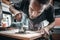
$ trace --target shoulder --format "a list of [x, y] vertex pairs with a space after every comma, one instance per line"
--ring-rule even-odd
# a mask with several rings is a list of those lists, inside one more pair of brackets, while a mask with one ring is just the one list
[[54, 12], [54, 6], [53, 5], [49, 5], [46, 10], [48, 12], [52, 12], [50, 11]]

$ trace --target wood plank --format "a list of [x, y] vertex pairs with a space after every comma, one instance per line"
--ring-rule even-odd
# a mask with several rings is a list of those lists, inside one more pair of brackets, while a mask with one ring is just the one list
[[24, 34], [20, 34], [8, 33], [0, 32], [0, 36], [1, 35], [8, 37], [19, 39], [26, 40], [33, 40], [38, 38], [41, 37], [41, 34], [39, 33], [28, 31], [31, 33]]

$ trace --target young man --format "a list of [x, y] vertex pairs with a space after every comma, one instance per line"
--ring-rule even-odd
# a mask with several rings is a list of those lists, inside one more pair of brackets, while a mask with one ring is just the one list
[[52, 0], [32, 0], [30, 1], [29, 10], [30, 22], [30, 29], [32, 30], [36, 30], [40, 31], [40, 34], [42, 31], [42, 34], [49, 34], [50, 28], [51, 30], [54, 26], [55, 23], [54, 20], [55, 22], [54, 17], [54, 9], [52, 4], [51, 3]]
[[[49, 30], [54, 27], [55, 22], [54, 24], [54, 18], [53, 13], [54, 15], [54, 10], [53, 5], [51, 5], [52, 0], [30, 0], [30, 5], [28, 0], [23, 1], [25, 0], [21, 1], [23, 2], [19, 2], [22, 4], [17, 4], [17, 6], [15, 5], [14, 4], [15, 8], [16, 9], [12, 8], [11, 6], [10, 10], [13, 12], [17, 10], [15, 9], [19, 10], [21, 10], [27, 14], [28, 14], [28, 16], [29, 20], [30, 18], [29, 22], [30, 20], [29, 25], [29, 29], [32, 30], [38, 31], [39, 29], [40, 34], [42, 31], [42, 34], [49, 34]], [[29, 13], [28, 13], [28, 9], [29, 9]], [[19, 6], [19, 7], [18, 8], [18, 6]], [[46, 25], [46, 23], [47, 23], [47, 24]]]
[[45, 20], [47, 20], [49, 23], [47, 27], [49, 29], [53, 27], [54, 26], [48, 27], [48, 26], [52, 24], [54, 24], [54, 9], [52, 3], [51, 5], [51, 0], [43, 0], [45, 1], [41, 0], [32, 0], [30, 1], [29, 10], [29, 14], [30, 18], [34, 25], [35, 22], [35, 24], [39, 24], [41, 22]]

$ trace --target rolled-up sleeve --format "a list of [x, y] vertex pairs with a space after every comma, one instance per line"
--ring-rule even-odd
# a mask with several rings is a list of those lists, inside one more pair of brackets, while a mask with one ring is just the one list
[[22, 10], [24, 5], [23, 1], [18, 2], [20, 3], [15, 3], [14, 5], [15, 9], [20, 10]]

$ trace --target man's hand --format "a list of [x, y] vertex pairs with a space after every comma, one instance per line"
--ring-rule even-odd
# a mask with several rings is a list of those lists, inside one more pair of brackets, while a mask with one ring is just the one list
[[48, 28], [41, 28], [43, 29], [36, 31], [39, 33], [43, 36], [49, 35], [49, 31]]
[[49, 29], [47, 27], [45, 28], [44, 29], [47, 35], [48, 34], [49, 36]]
[[45, 27], [40, 30], [40, 33], [46, 34], [50, 35], [49, 34], [50, 29], [54, 27], [55, 23], [56, 22], [52, 22], [51, 24]]

